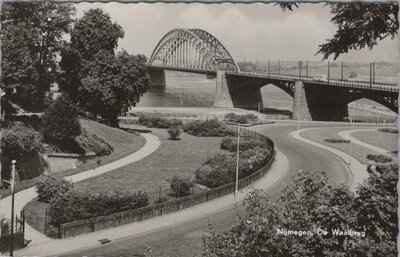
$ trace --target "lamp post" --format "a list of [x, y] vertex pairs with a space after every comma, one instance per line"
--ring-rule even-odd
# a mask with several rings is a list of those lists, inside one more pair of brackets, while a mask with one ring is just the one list
[[11, 226], [10, 247], [10, 256], [13, 256], [14, 240], [14, 199], [15, 193], [14, 195], [15, 176], [15, 167], [16, 161], [14, 160], [12, 160], [12, 168], [11, 177], [9, 181], [5, 180], [3, 181], [7, 183], [11, 186], [12, 199], [11, 200]]
[[235, 200], [236, 200], [238, 188], [238, 184], [239, 166], [239, 155], [240, 145], [239, 147], [240, 141], [240, 130], [239, 123], [237, 123], [237, 159], [236, 166], [235, 183], [235, 187], [234, 196]]
[[351, 138], [349, 141], [349, 158], [348, 162], [349, 166], [351, 165], [351, 161], [352, 151], [352, 147]]

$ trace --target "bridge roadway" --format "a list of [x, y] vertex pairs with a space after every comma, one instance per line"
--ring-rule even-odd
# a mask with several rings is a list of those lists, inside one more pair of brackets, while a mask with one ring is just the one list
[[[303, 76], [288, 74], [267, 73], [247, 72], [230, 71], [226, 71], [225, 74], [231, 76], [238, 76], [247, 78], [251, 78], [272, 79], [289, 82], [294, 82], [299, 80], [316, 85], [320, 85], [337, 86], [358, 89], [366, 89], [380, 91], [395, 92], [399, 92], [399, 88], [396, 83], [374, 82], [370, 83], [369, 81], [351, 80], [329, 79], [329, 81], [319, 80], [315, 80], [313, 76]], [[147, 67], [151, 69], [158, 69], [176, 71], [210, 75], [217, 75], [217, 70], [211, 69], [189, 68], [185, 67], [169, 66], [164, 66], [148, 65]]]
[[[189, 222], [140, 235], [130, 237], [93, 248], [84, 249], [78, 252], [70, 253], [62, 255], [66, 257], [97, 256], [133, 256], [141, 254], [145, 252], [147, 246], [151, 246], [152, 250], [152, 256], [201, 256], [202, 248], [201, 234], [208, 231], [208, 218], [212, 222], [216, 229], [220, 230], [228, 228], [237, 221], [236, 212], [231, 207], [203, 218], [193, 220]], [[288, 135], [297, 128], [295, 124], [281, 124], [262, 125], [255, 128], [269, 137], [274, 141], [276, 148], [280, 150], [290, 161], [289, 171], [287, 177], [282, 181], [288, 183], [298, 169], [326, 171], [330, 180], [337, 183], [349, 183], [351, 180], [351, 176], [346, 165], [337, 157], [327, 152], [299, 141]], [[281, 186], [281, 182], [265, 191], [274, 199], [278, 196]], [[302, 128], [328, 126], [336, 126], [334, 124], [302, 124]], [[244, 209], [242, 205], [238, 205], [237, 208], [242, 214]], [[337, 124], [337, 126], [343, 126], [343, 124]]]

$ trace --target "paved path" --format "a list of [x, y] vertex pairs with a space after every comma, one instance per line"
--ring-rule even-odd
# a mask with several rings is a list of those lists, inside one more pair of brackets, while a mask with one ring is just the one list
[[98, 240], [106, 238], [113, 241], [134, 235], [175, 225], [195, 219], [206, 216], [213, 212], [219, 211], [232, 206], [237, 203], [243, 200], [247, 194], [252, 188], [259, 189], [272, 187], [281, 181], [286, 176], [288, 169], [289, 161], [281, 152], [277, 151], [276, 159], [269, 172], [263, 177], [254, 183], [252, 186], [242, 190], [238, 193], [235, 200], [233, 194], [227, 195], [186, 209], [145, 220], [141, 222], [137, 222], [114, 228], [99, 231], [70, 238], [58, 240], [45, 241], [39, 244], [35, 244], [23, 249], [17, 250], [14, 256], [56, 256], [62, 253], [79, 250], [100, 245]]
[[[152, 134], [140, 134], [146, 139], [146, 143], [141, 149], [127, 156], [115, 161], [93, 169], [70, 176], [65, 179], [75, 182], [81, 181], [119, 168], [137, 161], [146, 157], [158, 149], [161, 143], [158, 137]], [[46, 242], [58, 241], [45, 236], [45, 235], [37, 231], [26, 223], [25, 230], [25, 238], [32, 241], [26, 249], [28, 250], [27, 255], [32, 255], [28, 253], [30, 248], [37, 244], [40, 244]], [[35, 198], [37, 194], [34, 187], [31, 187], [15, 194], [15, 213], [19, 213], [26, 204]], [[1, 205], [0, 216], [4, 214], [4, 217], [9, 219], [11, 215], [10, 213], [11, 207], [11, 195], [1, 200]]]
[[354, 190], [358, 184], [363, 182], [369, 175], [367, 171], [367, 165], [362, 164], [355, 158], [350, 156], [346, 153], [328, 146], [312, 141], [301, 136], [301, 133], [307, 130], [318, 129], [320, 128], [313, 128], [311, 129], [302, 129], [298, 131], [293, 131], [290, 135], [295, 138], [299, 140], [315, 146], [327, 151], [337, 156], [345, 162], [348, 166], [352, 176], [352, 181], [350, 184]]
[[389, 151], [385, 149], [372, 145], [357, 139], [350, 135], [355, 132], [368, 131], [377, 131], [376, 127], [375, 129], [358, 129], [342, 131], [337, 134], [344, 139], [351, 140], [351, 142], [359, 145], [384, 155], [391, 155]]

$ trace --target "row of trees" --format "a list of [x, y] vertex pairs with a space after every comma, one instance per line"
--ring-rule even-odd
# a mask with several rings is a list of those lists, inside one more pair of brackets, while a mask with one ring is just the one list
[[[346, 186], [329, 183], [326, 173], [301, 171], [294, 176], [291, 183], [283, 187], [278, 201], [272, 201], [263, 191], [252, 191], [244, 202], [247, 212], [246, 216], [239, 216], [239, 221], [227, 231], [217, 231], [211, 227], [212, 233], [204, 238], [204, 256], [231, 256], [235, 257], [248, 256], [269, 256], [273, 257], [308, 256], [397, 256], [396, 242], [398, 233], [397, 210], [398, 204], [397, 191], [398, 165], [393, 164], [370, 169], [370, 177], [353, 192]], [[278, 230], [305, 231], [311, 231], [300, 235], [286, 235]], [[334, 234], [335, 231], [347, 232], [345, 234]]]
[[[146, 91], [149, 85], [149, 76], [146, 70], [146, 57], [142, 55], [131, 55], [125, 51], [115, 53], [118, 44], [118, 40], [124, 36], [124, 32], [121, 26], [112, 22], [110, 16], [99, 9], [92, 9], [88, 11], [79, 20], [74, 20], [75, 9], [72, 4], [66, 3], [42, 2], [12, 2], [4, 4], [1, 15], [2, 25], [2, 75], [0, 83], [1, 88], [5, 90], [7, 100], [17, 104], [28, 111], [43, 111], [46, 107], [47, 95], [52, 85], [58, 84], [62, 92], [70, 97], [82, 110], [90, 112], [95, 117], [99, 115], [110, 125], [117, 126], [117, 118], [119, 114], [127, 111], [130, 106], [134, 106]], [[66, 39], [69, 33], [70, 38], [69, 43]]]

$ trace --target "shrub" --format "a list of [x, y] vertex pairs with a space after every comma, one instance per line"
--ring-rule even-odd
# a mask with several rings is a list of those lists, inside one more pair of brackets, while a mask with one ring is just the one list
[[349, 74], [349, 78], [356, 78], [357, 77], [357, 73], [355, 71], [351, 71], [350, 76]]
[[392, 160], [392, 158], [388, 156], [382, 155], [381, 154], [377, 155], [368, 154], [367, 157], [368, 160], [371, 160], [377, 163], [384, 163], [391, 162]]
[[44, 114], [42, 118], [43, 128], [43, 135], [45, 139], [50, 142], [57, 143], [63, 142], [69, 140], [78, 136], [81, 134], [81, 128], [79, 120], [79, 111], [75, 104], [72, 103], [67, 96], [62, 95], [58, 100], [51, 105]]
[[383, 132], [390, 133], [394, 133], [398, 134], [398, 129], [394, 128], [381, 128], [379, 129], [378, 130], [378, 131]]
[[26, 153], [38, 152], [42, 150], [42, 138], [39, 132], [36, 131], [30, 127], [25, 126], [22, 122], [15, 122], [7, 128], [3, 130], [1, 140], [1, 149], [2, 153], [12, 158], [16, 158], [16, 157]]
[[[235, 180], [236, 172], [236, 164], [237, 160], [236, 153], [231, 153], [227, 154], [217, 154], [207, 160], [196, 172], [196, 181], [200, 184], [204, 185], [210, 188], [214, 188], [220, 186], [233, 182]], [[271, 150], [268, 148], [256, 147], [239, 152], [239, 179], [243, 178], [255, 172], [267, 163], [272, 154]]]
[[[255, 138], [247, 137], [241, 137], [239, 143], [240, 151], [243, 151], [257, 147], [264, 148], [264, 147], [268, 147], [267, 144], [260, 140]], [[230, 151], [231, 152], [237, 151], [237, 137], [226, 137], [222, 140], [221, 145], [221, 149]]]
[[73, 184], [63, 178], [58, 178], [51, 175], [46, 175], [36, 182], [36, 191], [38, 195], [38, 200], [41, 202], [49, 203], [56, 195], [61, 195], [66, 193], [69, 191], [73, 188]]
[[252, 114], [245, 114], [239, 115], [234, 113], [230, 113], [225, 115], [225, 119], [230, 122], [234, 123], [245, 124], [257, 122], [258, 118], [256, 115]]
[[177, 175], [174, 175], [173, 177], [168, 180], [168, 181], [170, 184], [170, 188], [174, 195], [178, 197], [183, 197], [191, 194], [192, 183], [189, 178], [183, 178]]
[[41, 134], [30, 127], [25, 126], [22, 122], [15, 122], [3, 130], [0, 144], [1, 146], [1, 165], [2, 163], [1, 176], [4, 179], [9, 179], [11, 175], [11, 160], [17, 160], [16, 168], [19, 175], [20, 179], [31, 178], [40, 175], [46, 168], [45, 162], [39, 153], [43, 149], [42, 144], [42, 138]]
[[168, 128], [171, 126], [182, 126], [182, 122], [180, 120], [174, 119], [170, 120], [156, 116], [149, 116], [141, 115], [138, 120], [139, 124], [143, 125], [150, 128]]
[[82, 129], [82, 131], [81, 135], [76, 138], [77, 143], [87, 151], [90, 150], [94, 152], [97, 156], [102, 156], [109, 155], [113, 151], [113, 147], [110, 145], [103, 139], [99, 137], [95, 134], [91, 133], [84, 129]]
[[324, 139], [325, 142], [332, 143], [350, 143], [350, 140], [343, 139], [329, 138], [328, 139]]
[[164, 196], [160, 196], [162, 197], [156, 199], [154, 202], [154, 204], [158, 204], [163, 203], [168, 201], [168, 197]]
[[80, 220], [88, 219], [111, 214], [118, 213], [123, 211], [137, 209], [149, 205], [148, 194], [140, 191], [133, 192], [119, 192], [121, 191], [106, 192], [98, 194], [74, 190], [70, 190], [66, 194], [58, 195], [52, 199], [49, 211], [50, 223], [58, 226], [59, 222], [64, 223]]
[[176, 140], [179, 136], [181, 134], [181, 130], [179, 126], [173, 125], [169, 127], [167, 131], [170, 136], [171, 139]]
[[189, 123], [185, 126], [184, 127], [184, 131], [188, 133], [189, 134], [200, 137], [220, 137], [234, 135], [235, 133], [228, 128], [222, 123], [215, 119], [212, 120], [202, 121], [197, 120]]

